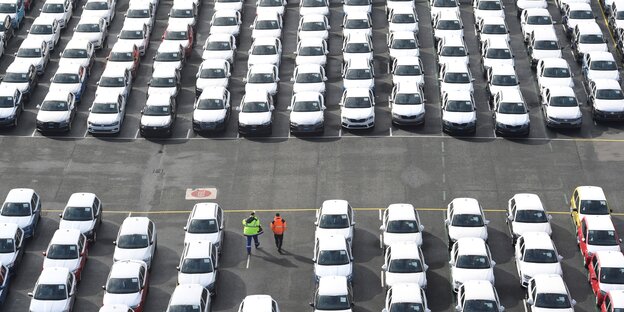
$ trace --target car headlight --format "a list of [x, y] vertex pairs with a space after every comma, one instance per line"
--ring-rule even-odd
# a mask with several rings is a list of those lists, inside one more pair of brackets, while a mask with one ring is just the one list
[[473, 126], [476, 125], [476, 120], [473, 120], [467, 123], [469, 126]]
[[262, 123], [261, 126], [267, 126], [271, 125], [271, 121], [269, 121]]
[[215, 288], [215, 283], [213, 282], [214, 283], [210, 283], [209, 286], [208, 284], [206, 288], [211, 292], [213, 292]]
[[65, 120], [58, 123], [62, 126], [66, 126], [69, 125], [69, 120]]
[[248, 124], [239, 121], [239, 126], [242, 127], [246, 127], [247, 125]]
[[507, 126], [505, 124], [498, 122], [497, 121], [495, 126], [501, 128]]
[[298, 123], [292, 122], [290, 122], [290, 125], [294, 127], [297, 127], [298, 125]]
[[374, 120], [375, 116], [373, 114], [371, 117], [370, 115], [367, 119], [367, 121], [370, 120]]
[[348, 118], [343, 116], [342, 119], [343, 123], [344, 122], [348, 121]]
[[116, 122], [111, 123], [111, 126], [115, 126], [119, 125], [120, 122], [118, 121], [114, 121]]
[[608, 293], [602, 290], [600, 290], [600, 295], [603, 297], [605, 297], [607, 294]]
[[524, 274], [522, 276], [523, 281], [527, 281], [528, 282], [531, 278], [531, 276]]

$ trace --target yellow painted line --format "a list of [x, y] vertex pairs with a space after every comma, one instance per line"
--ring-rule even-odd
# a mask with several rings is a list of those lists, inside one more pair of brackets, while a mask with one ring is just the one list
[[602, 6], [600, 3], [600, 1], [598, 1], [598, 5], [600, 9], [601, 13], [609, 34], [611, 38], [613, 43], [613, 47], [617, 49], [616, 41], [613, 35], [607, 19], [606, 15]]

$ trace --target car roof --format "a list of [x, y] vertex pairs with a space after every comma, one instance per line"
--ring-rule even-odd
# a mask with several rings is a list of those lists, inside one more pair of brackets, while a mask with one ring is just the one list
[[536, 293], [568, 293], [567, 288], [563, 279], [560, 275], [556, 274], [537, 274], [533, 279], [535, 282]]
[[602, 188], [597, 186], [580, 186], [576, 188], [577, 193], [581, 200], [606, 200], [606, 197], [604, 192]]
[[305, 15], [301, 17], [302, 22], [317, 22], [319, 21], [324, 22], [325, 20], [325, 16], [320, 14], [308, 14], [310, 15]]
[[114, 45], [111, 50], [111, 52], [124, 52], [133, 51], [135, 46], [136, 45], [132, 42], [128, 41], [117, 41]]
[[[345, 90], [346, 97], [368, 97], [370, 96], [369, 89], [365, 88], [349, 88]], [[345, 208], [347, 207], [345, 206], [344, 206]]]
[[31, 67], [32, 66], [30, 63], [24, 62], [12, 62], [8, 67], [5, 72], [23, 73], [27, 73]]
[[127, 69], [125, 67], [115, 66], [106, 66], [101, 76], [102, 77], [124, 77], [126, 74]]
[[600, 262], [601, 267], [624, 268], [624, 254], [620, 251], [606, 250], [601, 251], [597, 251], [596, 254]]
[[67, 44], [65, 47], [65, 49], [73, 48], [74, 49], [87, 49], [89, 43], [90, 42], [84, 39], [71, 39]]
[[277, 40], [279, 40], [278, 38], [274, 37], [261, 37], [254, 39], [254, 41], [252, 42], [252, 46], [267, 45], [275, 45]]
[[78, 243], [82, 234], [81, 234], [80, 230], [76, 229], [57, 229], [54, 233], [49, 243], [50, 245], [55, 244], [69, 245]]
[[271, 296], [267, 295], [249, 295], [244, 299], [244, 303], [243, 312], [272, 312], [272, 302], [273, 300]]
[[[80, 193], [75, 193], [71, 194], [69, 198], [66, 206], [77, 207], [92, 207], [94, 201], [96, 197], [97, 196], [93, 193], [82, 192]], [[117, 96], [116, 94], [111, 94], [115, 97], [115, 101], [116, 100]]]
[[369, 19], [370, 17], [370, 16], [367, 12], [363, 11], [354, 11], [345, 15], [347, 19]]
[[147, 234], [147, 230], [150, 219], [146, 217], [127, 217], [123, 222], [120, 228], [120, 235], [131, 234]]
[[565, 59], [561, 58], [544, 58], [540, 60], [542, 63], [544, 67], [558, 67], [556, 68], [562, 67], [569, 68], [569, 64]]
[[[195, 219], [212, 219], [216, 218], [216, 215], [218, 204], [214, 203], [199, 203], [195, 204], [191, 213], [192, 218]], [[226, 88], [220, 87], [219, 90], [223, 91]]]
[[554, 244], [548, 233], [544, 232], [528, 232], [521, 235], [524, 239], [524, 244], [526, 249], [554, 249]]
[[146, 266], [145, 262], [138, 260], [122, 260], [114, 262], [110, 270], [109, 277], [112, 278], [119, 278], [139, 276], [139, 270], [141, 266]]
[[393, 285], [391, 288], [392, 292], [392, 303], [405, 302], [422, 303], [423, 301], [421, 290], [418, 284], [412, 283], [401, 283]]
[[248, 70], [250, 72], [272, 73], [276, 66], [272, 64], [255, 64], [251, 66], [250, 66]]
[[212, 248], [211, 249], [212, 242], [205, 240], [194, 240], [187, 243], [185, 247], [186, 251], [185, 258], [209, 258], [211, 254]]
[[597, 60], [606, 60], [615, 61], [615, 59], [612, 53], [611, 52], [603, 51], [590, 51], [592, 52], [587, 52], [592, 61]]
[[261, 90], [257, 89], [259, 90], [253, 90], [245, 93], [245, 100], [246, 102], [255, 101], [266, 101], [268, 96], [268, 92], [265, 90]]
[[152, 73], [152, 77], [177, 77], [176, 71], [178, 71], [174, 68], [168, 67], [156, 67]]
[[493, 286], [489, 281], [483, 280], [470, 280], [463, 283], [465, 300], [477, 299], [481, 299], [496, 300], [495, 290]]
[[595, 84], [595, 85], [598, 90], [622, 90], [622, 89], [618, 81], [614, 79], [595, 79], [593, 80]]
[[608, 292], [611, 297], [611, 302], [613, 307], [615, 308], [619, 308], [624, 307], [624, 290], [612, 290]]
[[70, 272], [68, 268], [62, 267], [49, 267], [43, 269], [37, 281], [37, 284], [67, 284], [67, 278]]
[[564, 86], [555, 86], [547, 88], [550, 92], [551, 96], [572, 96], [576, 97], [574, 90], [570, 87]]
[[[481, 208], [477, 200], [473, 198], [456, 198], [452, 200], [452, 202], [455, 215], [456, 213], [457, 215], [458, 211], [462, 213], [470, 213], [481, 214]], [[450, 95], [453, 93], [446, 93]]]
[[516, 75], [516, 72], [514, 66], [510, 64], [500, 64], [491, 67], [491, 74], [494, 75]]
[[541, 200], [538, 195], [530, 193], [519, 193], [512, 196], [515, 201], [515, 205], [517, 210], [544, 210], [543, 204], [542, 204]]
[[419, 65], [420, 67], [420, 58], [416, 56], [400, 56], [395, 59], [397, 65]]
[[199, 284], [180, 284], [182, 285], [177, 285], [172, 294], [169, 304], [172, 305], [199, 305], [201, 300], [202, 293], [205, 289]]
[[[336, 199], [332, 199], [334, 200], [325, 200], [322, 204], [322, 210], [324, 214], [346, 214], [347, 212], [347, 208], [349, 204], [348, 201], [344, 200]], [[347, 89], [347, 91], [352, 90], [356, 91], [357, 90], [362, 90], [360, 89]]]
[[10, 190], [5, 199], [5, 202], [16, 203], [29, 203], [34, 193], [34, 189], [24, 188], [16, 188]]
[[318, 241], [318, 246], [319, 250], [343, 250], [347, 249], [347, 245], [346, 240], [343, 236], [325, 235], [321, 235], [317, 237]]
[[48, 90], [48, 92], [45, 97], [43, 101], [66, 101], [68, 97], [68, 95], [72, 93], [71, 92], [67, 90], [51, 89], [52, 90]]
[[419, 246], [413, 241], [399, 241], [390, 245], [391, 251], [391, 259], [420, 259]]
[[588, 230], [615, 230], [611, 217], [608, 215], [587, 215], [582, 219], [586, 220], [586, 225]]
[[176, 52], [180, 51], [181, 45], [177, 40], [164, 40], [159, 46], [157, 50], [158, 53], [169, 52]]
[[455, 100], [472, 101], [472, 94], [470, 91], [466, 90], [451, 90], [453, 91], [443, 93], [447, 96], [447, 100]]
[[475, 237], [462, 237], [457, 240], [455, 244], [457, 245], [457, 250], [460, 255], [488, 255], [485, 241], [483, 239]]
[[40, 16], [36, 17], [31, 25], [40, 24], [47, 25], [51, 25], [57, 19], [53, 16], [49, 15], [42, 15], [44, 16]]
[[[219, 86], [214, 86], [204, 89], [203, 91], [198, 98], [199, 99], [222, 99], [224, 96], [227, 89], [223, 87]], [[214, 211], [215, 210], [205, 209], [200, 209], [203, 215], [203, 213], [207, 213], [210, 211]], [[195, 205], [211, 204], [213, 203], [202, 203]], [[210, 213], [213, 214], [212, 212]]]
[[[322, 66], [318, 64], [302, 64], [297, 66], [296, 66], [295, 70], [296, 69], [298, 73], [317, 73], [321, 72], [321, 68]], [[257, 65], [252, 65], [255, 66]]]
[[348, 289], [347, 280], [346, 276], [324, 276], [319, 278], [318, 285], [318, 295], [344, 295], [348, 294]]
[[392, 204], [387, 207], [386, 210], [388, 213], [388, 220], [415, 220], [416, 218], [415, 209], [413, 205], [409, 204], [403, 204], [399, 203], [397, 204]]
[[16, 223], [0, 223], [0, 238], [13, 238], [19, 227]]
[[[29, 37], [27, 36], [22, 42], [19, 47], [20, 48], [41, 48], [42, 42], [43, 42], [43, 38], [39, 37]], [[70, 40], [71, 43], [74, 40]]]
[[171, 98], [166, 96], [166, 94], [158, 93], [148, 96], [148, 97], [146, 101], [145, 106], [167, 106], [171, 104]]

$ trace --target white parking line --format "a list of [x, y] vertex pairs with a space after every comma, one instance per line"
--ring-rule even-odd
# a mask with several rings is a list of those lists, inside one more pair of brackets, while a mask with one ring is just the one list
[[249, 267], [250, 261], [250, 255], [248, 255], [246, 263], [246, 269], [250, 268]]
[[340, 128], [338, 133], [338, 137], [342, 137], [342, 128]]
[[187, 130], [186, 139], [189, 139], [191, 131], [191, 129], [189, 129]]
[[34, 137], [37, 132], [37, 129], [35, 128], [31, 135], [30, 136], [30, 137]]
[[86, 138], [89, 132], [88, 131], [88, 127], [85, 131], [85, 134], [84, 132], [83, 138]]
[[443, 197], [442, 195], [443, 199], [444, 203], [446, 200], [446, 191], [443, 190], [442, 193]]
[[389, 136], [392, 137], [393, 136], [392, 127], [390, 127], [389, 130]]
[[135, 134], [134, 139], [137, 139], [139, 135], [140, 130], [138, 128]]

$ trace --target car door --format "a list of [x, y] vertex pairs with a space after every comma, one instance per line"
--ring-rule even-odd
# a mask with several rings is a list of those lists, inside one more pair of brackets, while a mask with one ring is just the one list
[[68, 299], [67, 306], [68, 310], [72, 310], [73, 304], [74, 306], [76, 287], [76, 283], [75, 276], [71, 273], [69, 273], [67, 280], [67, 285]]
[[17, 265], [16, 264], [21, 262], [22, 259], [25, 252], [25, 249], [23, 245], [23, 231], [22, 229], [18, 227], [16, 233], [14, 237], [15, 243], [15, 249], [17, 254], [15, 260], [14, 265], [14, 269]]
[[148, 291], [148, 278], [149, 280], [148, 273], [144, 266], [140, 266], [139, 271], [139, 285], [141, 285], [140, 294], [141, 292], [141, 298], [140, 305], [143, 306], [145, 302]]
[[[94, 198], [93, 209], [93, 219], [96, 220], [96, 225], [101, 219], [101, 205], [102, 207], [100, 200], [96, 197]], [[118, 97], [121, 98], [121, 96]], [[94, 228], [95, 230], [95, 225]]]
[[81, 258], [80, 262], [79, 269], [80, 270], [84, 269], [88, 255], [88, 243], [85, 236], [82, 234], [80, 234], [78, 242], [79, 254]]

